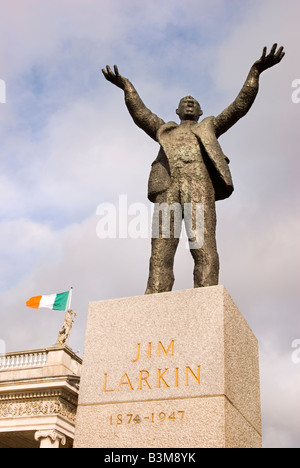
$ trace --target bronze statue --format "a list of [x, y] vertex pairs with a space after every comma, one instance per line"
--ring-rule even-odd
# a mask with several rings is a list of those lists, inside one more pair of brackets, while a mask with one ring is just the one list
[[[258, 92], [259, 84], [259, 77], [262, 72], [280, 62], [285, 54], [282, 47], [278, 49], [275, 43], [267, 56], [267, 47], [264, 47], [262, 55], [253, 65], [241, 90], [236, 99], [216, 117], [210, 116], [198, 123], [199, 118], [203, 113], [197, 100], [190, 96], [182, 98], [176, 111], [181, 123], [171, 122], [166, 123], [145, 106], [131, 82], [119, 74], [117, 66], [114, 66], [114, 73], [109, 66], [102, 70], [106, 79], [124, 91], [126, 105], [135, 123], [161, 146], [158, 155], [152, 166], [148, 187], [148, 199], [155, 204], [153, 223], [153, 230], [157, 235], [152, 235], [152, 250], [150, 262], [150, 270], [146, 294], [165, 292], [171, 290], [174, 282], [173, 266], [175, 253], [179, 242], [178, 213], [180, 213], [180, 228], [188, 206], [192, 206], [190, 213], [190, 228], [187, 232], [190, 242], [190, 250], [194, 260], [194, 287], [212, 286], [218, 284], [219, 268], [219, 260], [216, 243], [216, 218], [215, 201], [229, 197], [233, 191], [233, 187], [228, 158], [224, 155], [217, 139], [249, 111]], [[197, 228], [196, 211], [197, 206], [203, 207], [204, 222]], [[202, 230], [202, 235], [197, 235], [201, 242], [192, 242], [189, 230], [197, 233], [197, 229]], [[177, 207], [181, 210], [172, 210], [171, 216], [163, 217], [163, 210], [167, 207]], [[167, 231], [170, 235], [164, 235], [166, 218], [169, 225]]]

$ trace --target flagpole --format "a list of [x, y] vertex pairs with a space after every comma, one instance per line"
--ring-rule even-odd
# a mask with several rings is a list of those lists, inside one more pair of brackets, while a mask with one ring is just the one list
[[70, 310], [71, 309], [71, 305], [72, 293], [73, 287], [70, 288], [69, 296], [67, 304], [66, 311]]

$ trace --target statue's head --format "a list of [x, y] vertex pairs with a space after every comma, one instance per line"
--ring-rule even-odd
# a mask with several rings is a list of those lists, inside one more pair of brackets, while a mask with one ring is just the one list
[[196, 99], [191, 96], [186, 96], [181, 99], [179, 103], [178, 108], [176, 111], [176, 113], [179, 117], [181, 121], [187, 120], [191, 120], [197, 122], [199, 118], [203, 113], [203, 111], [202, 111], [199, 103]]

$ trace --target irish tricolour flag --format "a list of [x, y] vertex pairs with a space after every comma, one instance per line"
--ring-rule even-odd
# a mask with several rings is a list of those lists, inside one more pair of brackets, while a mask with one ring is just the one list
[[33, 308], [38, 309], [43, 307], [48, 308], [55, 310], [66, 311], [70, 306], [71, 295], [72, 287], [71, 290], [66, 292], [56, 294], [36, 296], [29, 299], [26, 303], [27, 306]]

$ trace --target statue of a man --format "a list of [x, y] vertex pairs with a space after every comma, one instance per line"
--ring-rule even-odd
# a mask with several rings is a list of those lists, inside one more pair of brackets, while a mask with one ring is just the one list
[[68, 309], [65, 313], [65, 318], [64, 323], [59, 332], [57, 342], [55, 343], [62, 345], [66, 345], [72, 329], [72, 325], [74, 322], [77, 314], [72, 309]]
[[218, 284], [219, 268], [219, 260], [216, 243], [216, 218], [215, 201], [229, 197], [233, 191], [233, 187], [228, 158], [224, 155], [217, 139], [249, 111], [258, 92], [260, 74], [281, 61], [284, 55], [283, 46], [278, 49], [275, 43], [268, 55], [265, 46], [261, 58], [254, 63], [240, 92], [235, 100], [216, 117], [210, 116], [198, 123], [199, 118], [203, 113], [197, 100], [190, 96], [182, 98], [176, 111], [181, 123], [171, 122], [166, 123], [146, 107], [131, 82], [119, 74], [117, 66], [114, 66], [114, 73], [109, 66], [102, 70], [106, 79], [124, 91], [126, 105], [135, 123], [161, 146], [158, 155], [152, 166], [148, 187], [148, 199], [155, 204], [153, 221], [159, 224], [156, 237], [152, 235], [152, 247], [149, 276], [146, 294], [165, 292], [171, 290], [174, 282], [173, 266], [175, 253], [179, 242], [178, 228], [175, 234], [175, 214], [169, 217], [170, 228], [168, 237], [164, 235], [163, 217], [159, 213], [161, 207], [178, 205], [182, 208], [181, 213], [183, 218], [187, 206], [191, 207], [191, 225], [197, 226], [195, 206], [203, 206], [204, 222], [198, 223], [202, 232], [202, 244], [190, 242], [190, 249], [194, 262], [194, 287], [212, 286]]

